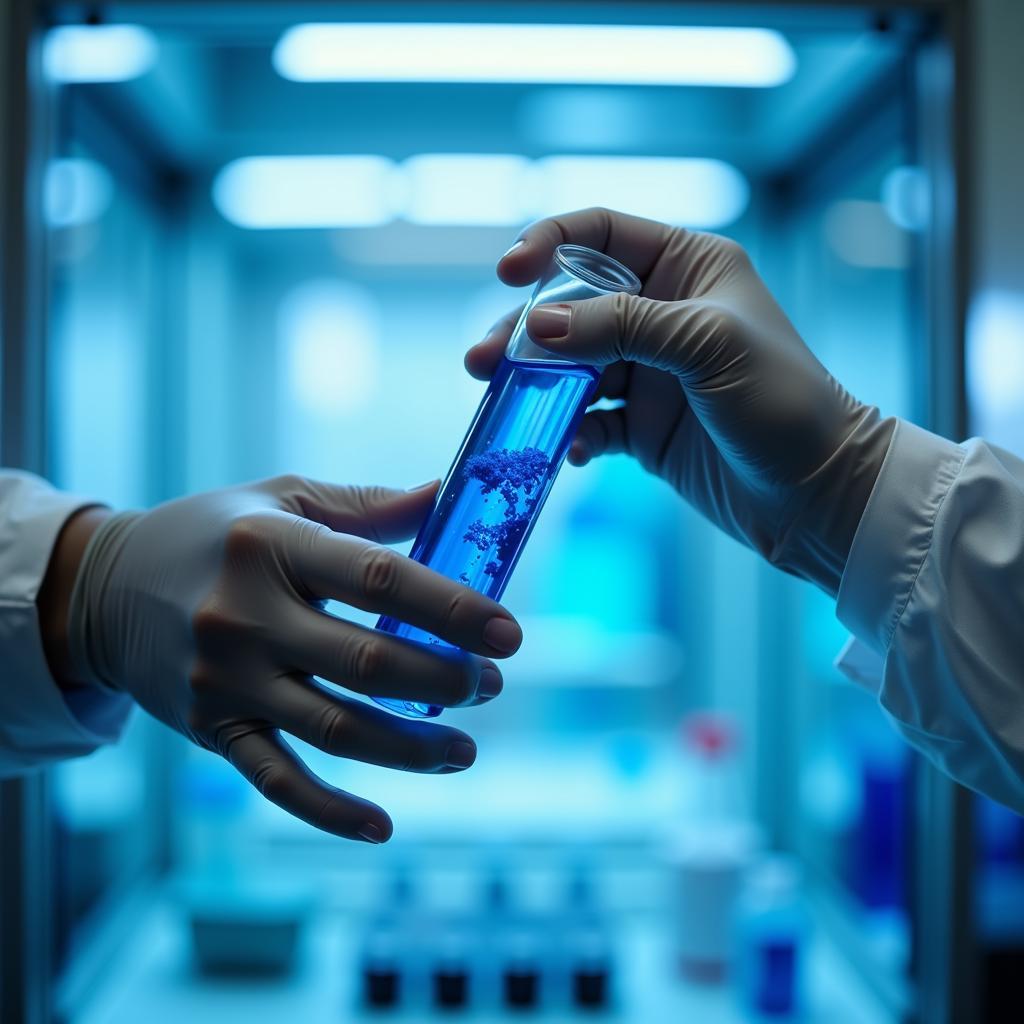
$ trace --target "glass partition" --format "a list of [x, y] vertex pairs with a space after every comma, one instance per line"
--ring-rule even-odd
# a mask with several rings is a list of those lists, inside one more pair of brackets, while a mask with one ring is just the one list
[[[915, 178], [902, 84], [864, 113], [911, 47], [904, 35], [875, 29], [867, 15], [828, 29], [825, 15], [774, 27], [769, 13], [740, 10], [787, 62], [773, 83], [359, 81], [305, 78], [278, 53], [295, 16], [285, 5], [217, 5], [130, 5], [134, 31], [112, 37], [120, 78], [73, 81], [67, 62], [57, 93], [60, 144], [45, 178], [51, 239], [50, 462], [56, 483], [123, 508], [279, 473], [405, 487], [445, 475], [484, 389], [461, 370], [463, 351], [526, 294], [496, 283], [493, 264], [528, 219], [597, 202], [730, 235], [745, 245], [814, 351], [861, 398], [913, 419], [922, 387], [914, 338]], [[843, 681], [832, 662], [846, 638], [825, 595], [771, 572], [623, 454], [562, 472], [506, 596], [527, 635], [495, 706], [444, 714], [476, 736], [481, 757], [470, 773], [419, 777], [332, 758], [295, 742], [312, 769], [332, 783], [384, 804], [396, 821], [395, 840], [382, 850], [348, 844], [302, 825], [263, 800], [224, 762], [138, 715], [121, 744], [54, 772], [64, 976], [84, 978], [93, 924], [140, 881], [155, 878], [133, 920], [116, 924], [122, 975], [96, 964], [88, 997], [66, 1006], [72, 1024], [175, 1020], [223, 1005], [265, 1021], [286, 1005], [311, 1015], [361, 1013], [369, 961], [392, 941], [414, 959], [417, 992], [441, 984], [424, 964], [475, 937], [490, 958], [481, 983], [499, 1020], [497, 965], [528, 932], [561, 996], [613, 964], [622, 1020], [754, 1019], [720, 949], [709, 966], [681, 939], [681, 878], [710, 849], [692, 837], [728, 837], [726, 853], [745, 869], [771, 852], [795, 855], [781, 875], [814, 923], [798, 936], [816, 966], [808, 998], [825, 1019], [896, 1020], [904, 1007], [878, 1003], [862, 979], [873, 972], [903, 978], [911, 951], [906, 869], [913, 824], [912, 762], [868, 694]], [[663, 28], [699, 28], [688, 10], [662, 9]], [[837, 141], [840, 118], [853, 119], [873, 141]], [[578, 3], [558, 8], [570, 24], [597, 17]], [[329, 610], [371, 626], [376, 616], [331, 604]], [[71, 34], [51, 58], [59, 63], [82, 41]], [[593, 976], [566, 967], [570, 946]], [[821, 888], [832, 910], [809, 909]], [[618, 4], [613, 23], [638, 16]]]
[[[835, 600], [812, 587], [774, 577], [765, 581], [766, 594], [777, 607], [770, 620], [780, 631], [766, 637], [765, 656], [780, 678], [767, 681], [782, 706], [768, 713], [769, 728], [777, 727], [766, 745], [786, 766], [787, 783], [770, 785], [762, 797], [782, 841], [801, 851], [850, 950], [897, 1007], [906, 1005], [913, 947], [911, 875], [917, 817], [913, 781], [918, 756], [904, 743], [879, 706], [873, 688], [882, 663], [863, 648], [848, 649], [849, 637], [835, 615]], [[825, 172], [783, 200], [779, 241], [773, 244], [769, 280], [776, 287], [793, 322], [824, 365], [861, 400], [877, 405], [884, 414], [920, 421], [925, 397], [919, 384], [925, 375], [917, 325], [924, 317], [920, 280], [921, 233], [927, 229], [927, 184], [922, 170], [908, 165], [910, 141], [892, 128], [902, 122], [905, 96], [897, 89], [845, 145], [830, 153]]]
[[[159, 206], [112, 149], [93, 148], [110, 137], [106, 131], [88, 131], [95, 112], [82, 108], [83, 99], [63, 95], [60, 146], [45, 168], [43, 196], [50, 263], [50, 296], [48, 354], [49, 464], [55, 485], [120, 509], [149, 503], [158, 487], [160, 450], [153, 391], [160, 359], [164, 236]], [[53, 770], [55, 936], [58, 970], [87, 953], [106, 915], [146, 878], [155, 875], [163, 809], [156, 797], [158, 753], [166, 737], [151, 719], [136, 714], [120, 743], [84, 759], [60, 764]]]

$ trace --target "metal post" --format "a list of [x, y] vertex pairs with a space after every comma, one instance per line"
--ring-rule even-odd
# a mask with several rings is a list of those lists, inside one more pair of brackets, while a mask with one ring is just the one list
[[[44, 259], [40, 220], [30, 212], [38, 209], [45, 130], [45, 97], [38, 88], [35, 4], [18, 2], [0, 5], [0, 465], [39, 470], [44, 467]], [[46, 778], [42, 773], [0, 783], [0, 1018], [6, 1024], [51, 1024], [51, 988], [50, 838]]]
[[[946, 9], [941, 37], [923, 47], [916, 66], [916, 123], [917, 159], [927, 172], [933, 195], [931, 225], [923, 240], [921, 288], [925, 299], [925, 320], [919, 327], [928, 364], [929, 400], [921, 414], [931, 429], [959, 441], [965, 435], [964, 340], [971, 251], [968, 214], [970, 137], [969, 123], [968, 5], [957, 2]], [[918, 1019], [924, 1024], [975, 1024], [980, 1019], [973, 907], [974, 828], [972, 794], [923, 762], [917, 778], [918, 800], [913, 857], [914, 972], [918, 993]]]

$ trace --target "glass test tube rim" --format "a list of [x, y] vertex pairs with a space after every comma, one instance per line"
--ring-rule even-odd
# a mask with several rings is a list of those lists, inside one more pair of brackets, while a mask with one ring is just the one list
[[[599, 250], [572, 243], [563, 243], [554, 249], [554, 260], [562, 271], [594, 288], [609, 294], [617, 293], [638, 294], [642, 286], [636, 274], [617, 259]], [[591, 264], [597, 264], [600, 269], [595, 269]], [[527, 307], [532, 307], [535, 303], [531, 301]]]

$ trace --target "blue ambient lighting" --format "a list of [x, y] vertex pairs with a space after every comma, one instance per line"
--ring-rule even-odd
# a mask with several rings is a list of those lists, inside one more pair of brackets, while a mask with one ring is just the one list
[[406, 182], [406, 203], [402, 214], [409, 222], [427, 225], [450, 225], [501, 226], [521, 224], [531, 213], [524, 192], [524, 184], [530, 164], [524, 157], [508, 155], [466, 154], [425, 154], [410, 158], [401, 166]]
[[857, 199], [844, 199], [833, 202], [826, 211], [824, 222], [825, 237], [836, 256], [849, 265], [867, 269], [903, 269], [909, 264], [910, 250], [906, 233], [894, 223], [881, 202]]
[[664, 122], [659, 103], [653, 102], [649, 92], [623, 87], [605, 88], [586, 86], [531, 89], [522, 99], [519, 109], [519, 124], [525, 138], [542, 152], [568, 152], [599, 153], [603, 151], [643, 153], [646, 148], [659, 146], [664, 140]]
[[241, 227], [261, 229], [375, 226], [390, 222], [396, 213], [395, 164], [383, 156], [313, 156], [247, 157], [230, 162], [218, 173], [213, 184], [213, 201], [225, 218]]
[[127, 81], [141, 76], [152, 68], [158, 58], [158, 44], [152, 32], [139, 26], [122, 24], [118, 25], [87, 26], [73, 25], [56, 27], [46, 34], [43, 44], [42, 60], [44, 73], [49, 80], [60, 83], [90, 83]]
[[795, 74], [796, 57], [787, 40], [776, 31], [756, 28], [605, 25], [406, 23], [313, 23], [296, 25], [282, 35], [273, 52], [273, 67], [285, 78], [296, 81], [531, 83], [731, 86], [766, 87], [781, 85]]
[[721, 228], [735, 221], [745, 210], [749, 201], [749, 186], [744, 176], [732, 165], [719, 160], [694, 158], [557, 156], [539, 160], [536, 170], [536, 215], [541, 216], [589, 206], [602, 206], [674, 224], [703, 229]]
[[889, 218], [896, 226], [908, 231], [921, 231], [927, 226], [930, 214], [931, 194], [929, 180], [923, 168], [912, 166], [897, 166], [888, 172], [882, 181], [880, 193], [882, 203]]
[[70, 228], [90, 223], [99, 219], [107, 209], [113, 196], [113, 184], [109, 172], [97, 162], [84, 158], [60, 158], [52, 160], [47, 164], [43, 185], [43, 207], [45, 224], [53, 228]]
[[987, 289], [980, 292], [971, 302], [967, 327], [967, 354], [968, 388], [975, 415], [1004, 416], [1011, 414], [1021, 415], [1021, 397], [1024, 392], [1024, 295], [1001, 289]]
[[379, 335], [375, 303], [366, 292], [350, 284], [325, 279], [309, 281], [297, 287], [283, 298], [278, 315], [278, 327], [283, 349], [290, 398], [309, 412], [326, 419], [348, 416], [362, 410], [375, 399], [379, 370]]

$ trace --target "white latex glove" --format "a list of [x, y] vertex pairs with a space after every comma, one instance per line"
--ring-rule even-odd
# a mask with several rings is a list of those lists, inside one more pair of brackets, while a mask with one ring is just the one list
[[[767, 290], [742, 249], [732, 241], [602, 209], [591, 209], [537, 222], [526, 229], [498, 264], [498, 274], [507, 284], [523, 286], [540, 277], [557, 245], [572, 242], [604, 251], [632, 269], [644, 283], [640, 297], [618, 294], [572, 303], [536, 307], [526, 324], [533, 341], [560, 356], [605, 370], [595, 398], [617, 399], [621, 407], [589, 411], [568, 456], [578, 466], [603, 453], [629, 452], [649, 471], [663, 477], [705, 516], [785, 570], [811, 580], [835, 596], [855, 532], [895, 426], [846, 391], [814, 357]], [[466, 357], [467, 369], [486, 379], [497, 366], [519, 311], [502, 320]]]
[[[281, 730], [338, 756], [416, 772], [450, 772], [471, 766], [477, 751], [471, 737], [452, 727], [397, 717], [316, 681], [314, 675], [359, 693], [455, 706], [479, 703], [500, 693], [502, 677], [488, 656], [505, 657], [518, 647], [522, 636], [513, 618], [493, 601], [379, 545], [411, 536], [430, 510], [436, 483], [409, 492], [319, 484], [296, 477], [280, 478], [173, 501], [147, 512], [115, 514], [100, 526], [86, 547], [71, 598], [69, 644], [77, 678], [130, 694], [146, 710], [200, 745], [224, 756], [266, 797], [309, 824], [341, 836], [380, 843], [392, 835], [391, 821], [381, 808], [330, 786], [312, 774], [281, 737]], [[383, 634], [326, 614], [321, 605], [330, 598], [376, 613], [388, 613], [446, 639], [463, 650], [433, 649]]]

